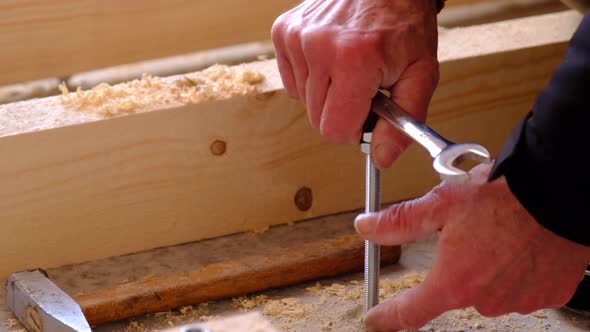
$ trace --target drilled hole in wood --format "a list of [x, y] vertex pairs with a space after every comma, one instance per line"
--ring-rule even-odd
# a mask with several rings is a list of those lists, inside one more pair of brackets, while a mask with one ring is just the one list
[[310, 188], [306, 187], [301, 187], [296, 193], [294, 199], [295, 204], [300, 211], [306, 211], [310, 209], [312, 205], [313, 199], [312, 191]]
[[226, 142], [219, 140], [215, 140], [210, 146], [210, 150], [212, 154], [216, 156], [220, 156], [224, 154], [226, 151]]

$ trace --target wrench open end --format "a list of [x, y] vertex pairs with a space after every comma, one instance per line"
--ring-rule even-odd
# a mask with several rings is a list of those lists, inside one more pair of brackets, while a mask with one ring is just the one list
[[473, 143], [459, 143], [457, 144], [452, 144], [443, 149], [435, 158], [433, 164], [434, 169], [439, 173], [441, 179], [444, 181], [456, 183], [463, 183], [469, 180], [469, 173], [457, 167], [460, 162], [466, 160], [471, 160], [480, 163], [491, 163], [491, 158], [490, 153], [481, 145]]

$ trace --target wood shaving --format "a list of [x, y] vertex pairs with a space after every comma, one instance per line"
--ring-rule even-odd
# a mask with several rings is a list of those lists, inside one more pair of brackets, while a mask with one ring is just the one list
[[264, 79], [262, 74], [236, 66], [232, 67], [220, 65], [215, 65], [199, 72], [168, 78], [162, 78], [144, 74], [141, 79], [115, 85], [103, 83], [89, 90], [80, 90], [70, 92], [64, 82], [58, 86], [62, 94], [60, 100], [65, 107], [80, 111], [95, 113], [106, 117], [145, 111], [160, 106], [196, 103], [211, 100], [218, 100], [243, 95], [251, 95], [259, 92], [257, 87]]
[[473, 325], [473, 328], [478, 329], [482, 329], [486, 326], [483, 323], [478, 321], [479, 322], [475, 322]]
[[410, 272], [401, 277], [394, 279], [384, 279], [380, 284], [380, 298], [388, 298], [396, 295], [400, 292], [411, 288], [421, 283], [425, 279], [426, 273]]
[[305, 290], [311, 292], [316, 293], [320, 293], [322, 292], [324, 288], [320, 283], [321, 282], [317, 282], [312, 286], [306, 287]]
[[11, 328], [16, 327], [20, 325], [20, 323], [17, 319], [13, 318], [10, 318], [6, 320], [6, 327]]
[[[153, 314], [149, 314], [148, 317], [158, 318], [161, 322], [158, 327], [161, 328], [168, 327], [172, 327], [177, 325], [186, 324], [198, 321], [208, 321], [219, 316], [207, 316], [209, 313], [209, 301], [192, 306], [185, 306], [173, 311], [158, 312]], [[137, 331], [135, 330], [128, 330], [138, 326], [136, 322], [131, 321], [124, 332]]]
[[278, 300], [270, 300], [265, 304], [263, 312], [264, 315], [280, 318], [303, 318], [310, 312], [314, 309], [313, 304], [301, 304], [299, 298], [285, 298]]
[[531, 315], [537, 318], [544, 319], [546, 319], [547, 318], [546, 313], [542, 310], [538, 310], [540, 311], [533, 312]]
[[463, 309], [462, 309], [455, 312], [454, 315], [455, 318], [461, 320], [470, 320], [476, 318], [482, 318], [482, 316], [478, 313], [476, 309], [472, 307], [469, 308]]
[[269, 300], [268, 296], [264, 295], [259, 295], [252, 297], [240, 297], [232, 299], [232, 306], [240, 311], [248, 311], [262, 305], [266, 304]]
[[146, 331], [146, 329], [144, 325], [135, 321], [131, 321], [127, 326], [124, 331], [127, 332], [141, 332]]
[[[382, 299], [391, 297], [402, 291], [413, 287], [423, 281], [426, 275], [423, 273], [411, 272], [399, 278], [391, 279], [385, 279], [381, 280], [379, 294]], [[348, 287], [345, 285], [337, 283], [333, 283], [328, 286], [322, 286], [319, 282], [314, 285], [306, 288], [306, 290], [315, 293], [323, 293], [339, 297], [348, 300], [357, 300], [361, 299], [364, 293], [364, 286], [360, 286], [358, 282], [348, 282], [355, 287]]]

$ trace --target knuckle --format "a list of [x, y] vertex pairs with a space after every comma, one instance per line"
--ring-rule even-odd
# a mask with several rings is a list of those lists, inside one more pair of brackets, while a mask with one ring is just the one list
[[280, 16], [280, 17], [276, 19], [272, 26], [271, 31], [271, 39], [276, 43], [279, 39], [283, 38], [283, 35], [286, 29], [288, 24], [284, 18], [284, 16]]
[[305, 28], [301, 30], [300, 35], [301, 45], [306, 54], [314, 56], [324, 56], [332, 52], [334, 43], [333, 38], [334, 34], [330, 31], [326, 29], [318, 28]]
[[378, 52], [378, 37], [374, 37], [374, 34], [353, 34], [343, 37], [339, 37], [337, 45], [336, 60], [341, 63], [351, 65], [363, 65], [367, 62], [376, 62], [376, 55]]
[[385, 213], [380, 215], [379, 219], [379, 223], [386, 224], [388, 229], [393, 229], [397, 232], [404, 233], [412, 232], [414, 227], [410, 215], [411, 208], [414, 206], [414, 201], [405, 201], [388, 209]]
[[299, 26], [295, 25], [291, 25], [286, 28], [284, 32], [284, 36], [285, 40], [289, 46], [293, 46], [295, 44], [300, 44], [301, 42], [301, 31]]

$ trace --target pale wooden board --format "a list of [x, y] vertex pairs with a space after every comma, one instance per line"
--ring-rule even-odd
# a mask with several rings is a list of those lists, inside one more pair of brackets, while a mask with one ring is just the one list
[[0, 3], [0, 44], [4, 47], [0, 57], [0, 85], [52, 77], [63, 77], [77, 72], [174, 55], [235, 44], [269, 39], [272, 23], [281, 13], [298, 4], [299, 0], [270, 1], [266, 0], [155, 0], [129, 1], [105, 0], [98, 1], [61, 0], [57, 1], [35, 0], [5, 0]]
[[[64, 109], [55, 97], [0, 106], [0, 175], [0, 221], [5, 238], [0, 246], [0, 275], [31, 267], [51, 267], [191, 241], [363, 207], [364, 159], [357, 146], [334, 145], [326, 142], [309, 126], [303, 105], [288, 98], [282, 89], [274, 60], [247, 65], [265, 73], [267, 80], [261, 89], [268, 92], [262, 97], [243, 97], [175, 107], [105, 120], [82, 112]], [[441, 83], [433, 100], [428, 123], [455, 141], [467, 140], [480, 142], [496, 153], [512, 127], [529, 109], [534, 98], [562, 58], [565, 47], [581, 16], [571, 11], [557, 14], [474, 27], [445, 31], [440, 39]], [[393, 201], [421, 195], [438, 182], [426, 153], [413, 146], [392, 169], [384, 172], [383, 201]], [[299, 211], [293, 202], [296, 191], [304, 185], [312, 189], [314, 205], [307, 211]], [[227, 153], [221, 157], [210, 155], [209, 146], [217, 138], [228, 143]]]
[[474, 3], [466, 3], [457, 5], [453, 5], [454, 1], [448, 1], [446, 6], [437, 16], [438, 25], [448, 28], [460, 26], [468, 26], [478, 24], [490, 23], [500, 21], [550, 13], [566, 10], [568, 7], [558, 0], [496, 0], [492, 1], [478, 1]]

